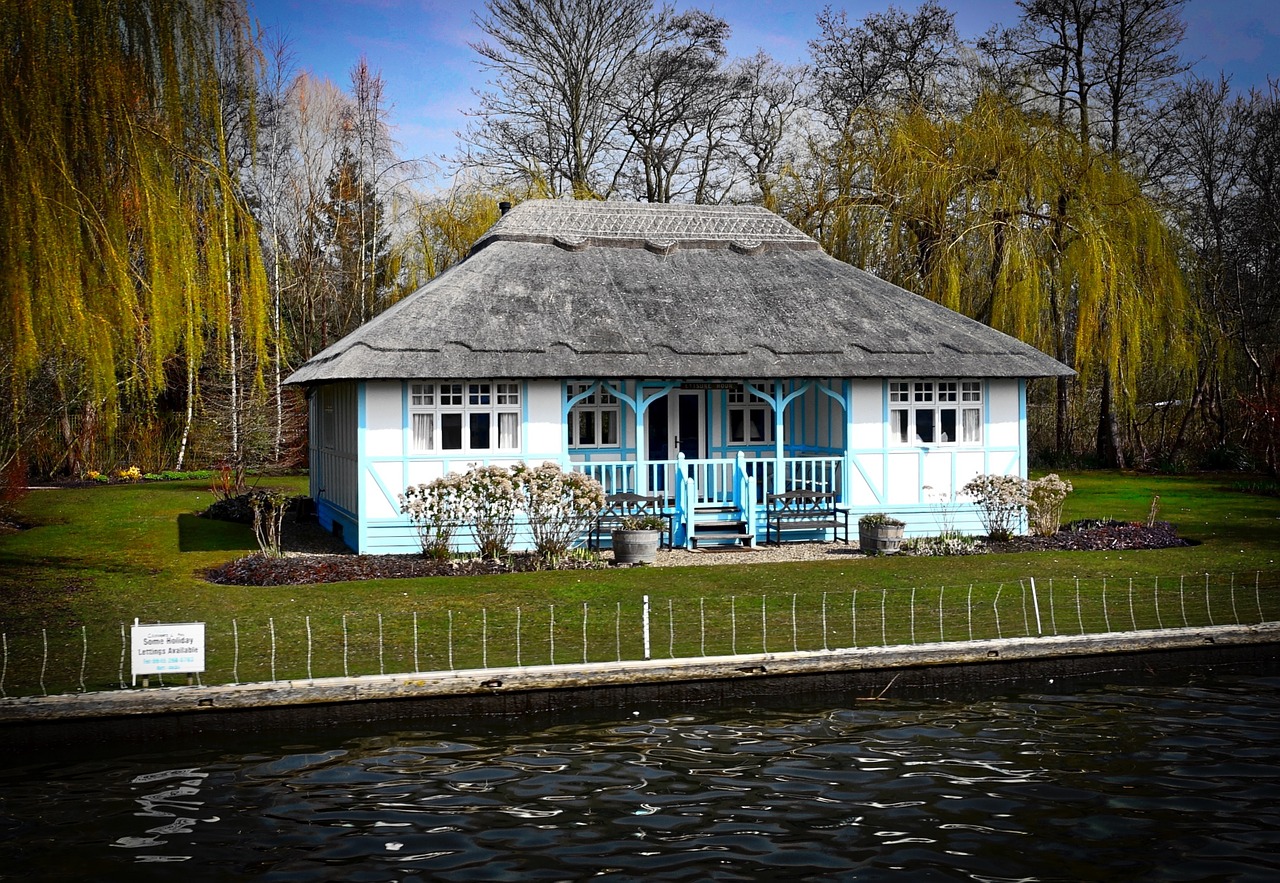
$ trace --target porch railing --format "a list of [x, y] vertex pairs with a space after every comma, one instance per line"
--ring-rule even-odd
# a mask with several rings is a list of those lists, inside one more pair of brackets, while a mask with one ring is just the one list
[[[762, 505], [767, 494], [800, 489], [843, 494], [843, 458], [838, 456], [808, 456], [804, 457], [786, 457], [779, 461], [773, 458], [693, 459], [651, 461], [644, 464], [644, 494], [664, 496], [674, 502], [676, 498], [677, 472], [682, 471], [693, 486], [690, 491], [694, 505], [729, 505], [735, 503], [735, 492], [741, 495], [742, 489], [737, 487], [736, 470], [739, 464], [754, 486], [754, 502]], [[639, 465], [634, 461], [596, 461], [571, 464], [574, 470], [587, 474], [599, 481], [607, 494], [642, 492], [636, 482]]]

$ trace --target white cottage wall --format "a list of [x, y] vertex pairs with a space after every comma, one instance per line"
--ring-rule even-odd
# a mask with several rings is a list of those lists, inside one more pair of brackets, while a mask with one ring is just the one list
[[356, 383], [341, 383], [321, 386], [312, 393], [309, 416], [310, 494], [316, 505], [318, 522], [325, 529], [342, 535], [349, 541], [356, 535], [358, 523], [358, 399]]

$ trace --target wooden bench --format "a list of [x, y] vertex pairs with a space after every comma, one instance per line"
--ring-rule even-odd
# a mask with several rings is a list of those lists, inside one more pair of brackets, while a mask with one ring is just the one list
[[783, 531], [833, 531], [833, 541], [840, 540], [843, 531], [843, 542], [849, 544], [849, 511], [837, 505], [836, 493], [804, 490], [795, 490], [766, 496], [766, 543], [781, 544]]
[[660, 496], [648, 496], [632, 493], [618, 493], [607, 496], [605, 506], [598, 515], [589, 537], [589, 546], [599, 550], [601, 537], [616, 528], [621, 528], [624, 519], [649, 516], [655, 516], [664, 520], [667, 526], [660, 543], [669, 548], [673, 545], [673, 517], [664, 511], [666, 501]]

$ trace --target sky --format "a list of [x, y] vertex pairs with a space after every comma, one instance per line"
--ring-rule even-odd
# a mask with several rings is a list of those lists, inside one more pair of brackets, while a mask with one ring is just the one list
[[[446, 170], [444, 158], [456, 152], [457, 133], [467, 126], [466, 110], [479, 105], [474, 92], [485, 89], [485, 77], [469, 44], [482, 38], [473, 17], [485, 7], [482, 0], [249, 0], [252, 13], [262, 26], [284, 36], [291, 50], [293, 65], [349, 89], [349, 72], [362, 55], [385, 82], [384, 95], [391, 105], [392, 130], [402, 158], [428, 158]], [[1239, 90], [1265, 85], [1269, 76], [1280, 77], [1280, 18], [1270, 9], [1272, 0], [1188, 0], [1184, 13], [1188, 30], [1181, 50], [1200, 76], [1213, 77], [1224, 71]], [[749, 56], [761, 48], [780, 63], [806, 62], [809, 41], [818, 35], [816, 16], [826, 5], [845, 10], [851, 23], [893, 5], [913, 11], [920, 4], [914, 0], [860, 0], [848, 3], [792, 0], [676, 0], [676, 9], [705, 8], [725, 19], [733, 29], [728, 49], [732, 57]], [[977, 37], [994, 24], [1012, 26], [1018, 18], [1015, 0], [942, 0], [942, 5], [955, 13], [957, 30], [963, 38]]]

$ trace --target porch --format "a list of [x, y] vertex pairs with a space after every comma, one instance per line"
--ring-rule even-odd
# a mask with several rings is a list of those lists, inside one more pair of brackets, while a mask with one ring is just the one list
[[786, 456], [779, 458], [749, 457], [743, 453], [727, 458], [690, 459], [680, 453], [675, 460], [574, 462], [572, 468], [599, 481], [607, 495], [628, 494], [656, 497], [663, 502], [663, 513], [671, 518], [673, 546], [695, 549], [699, 544], [721, 546], [728, 544], [755, 547], [766, 531], [767, 501], [770, 495], [801, 491], [832, 494], [837, 505], [847, 509], [844, 456]]

